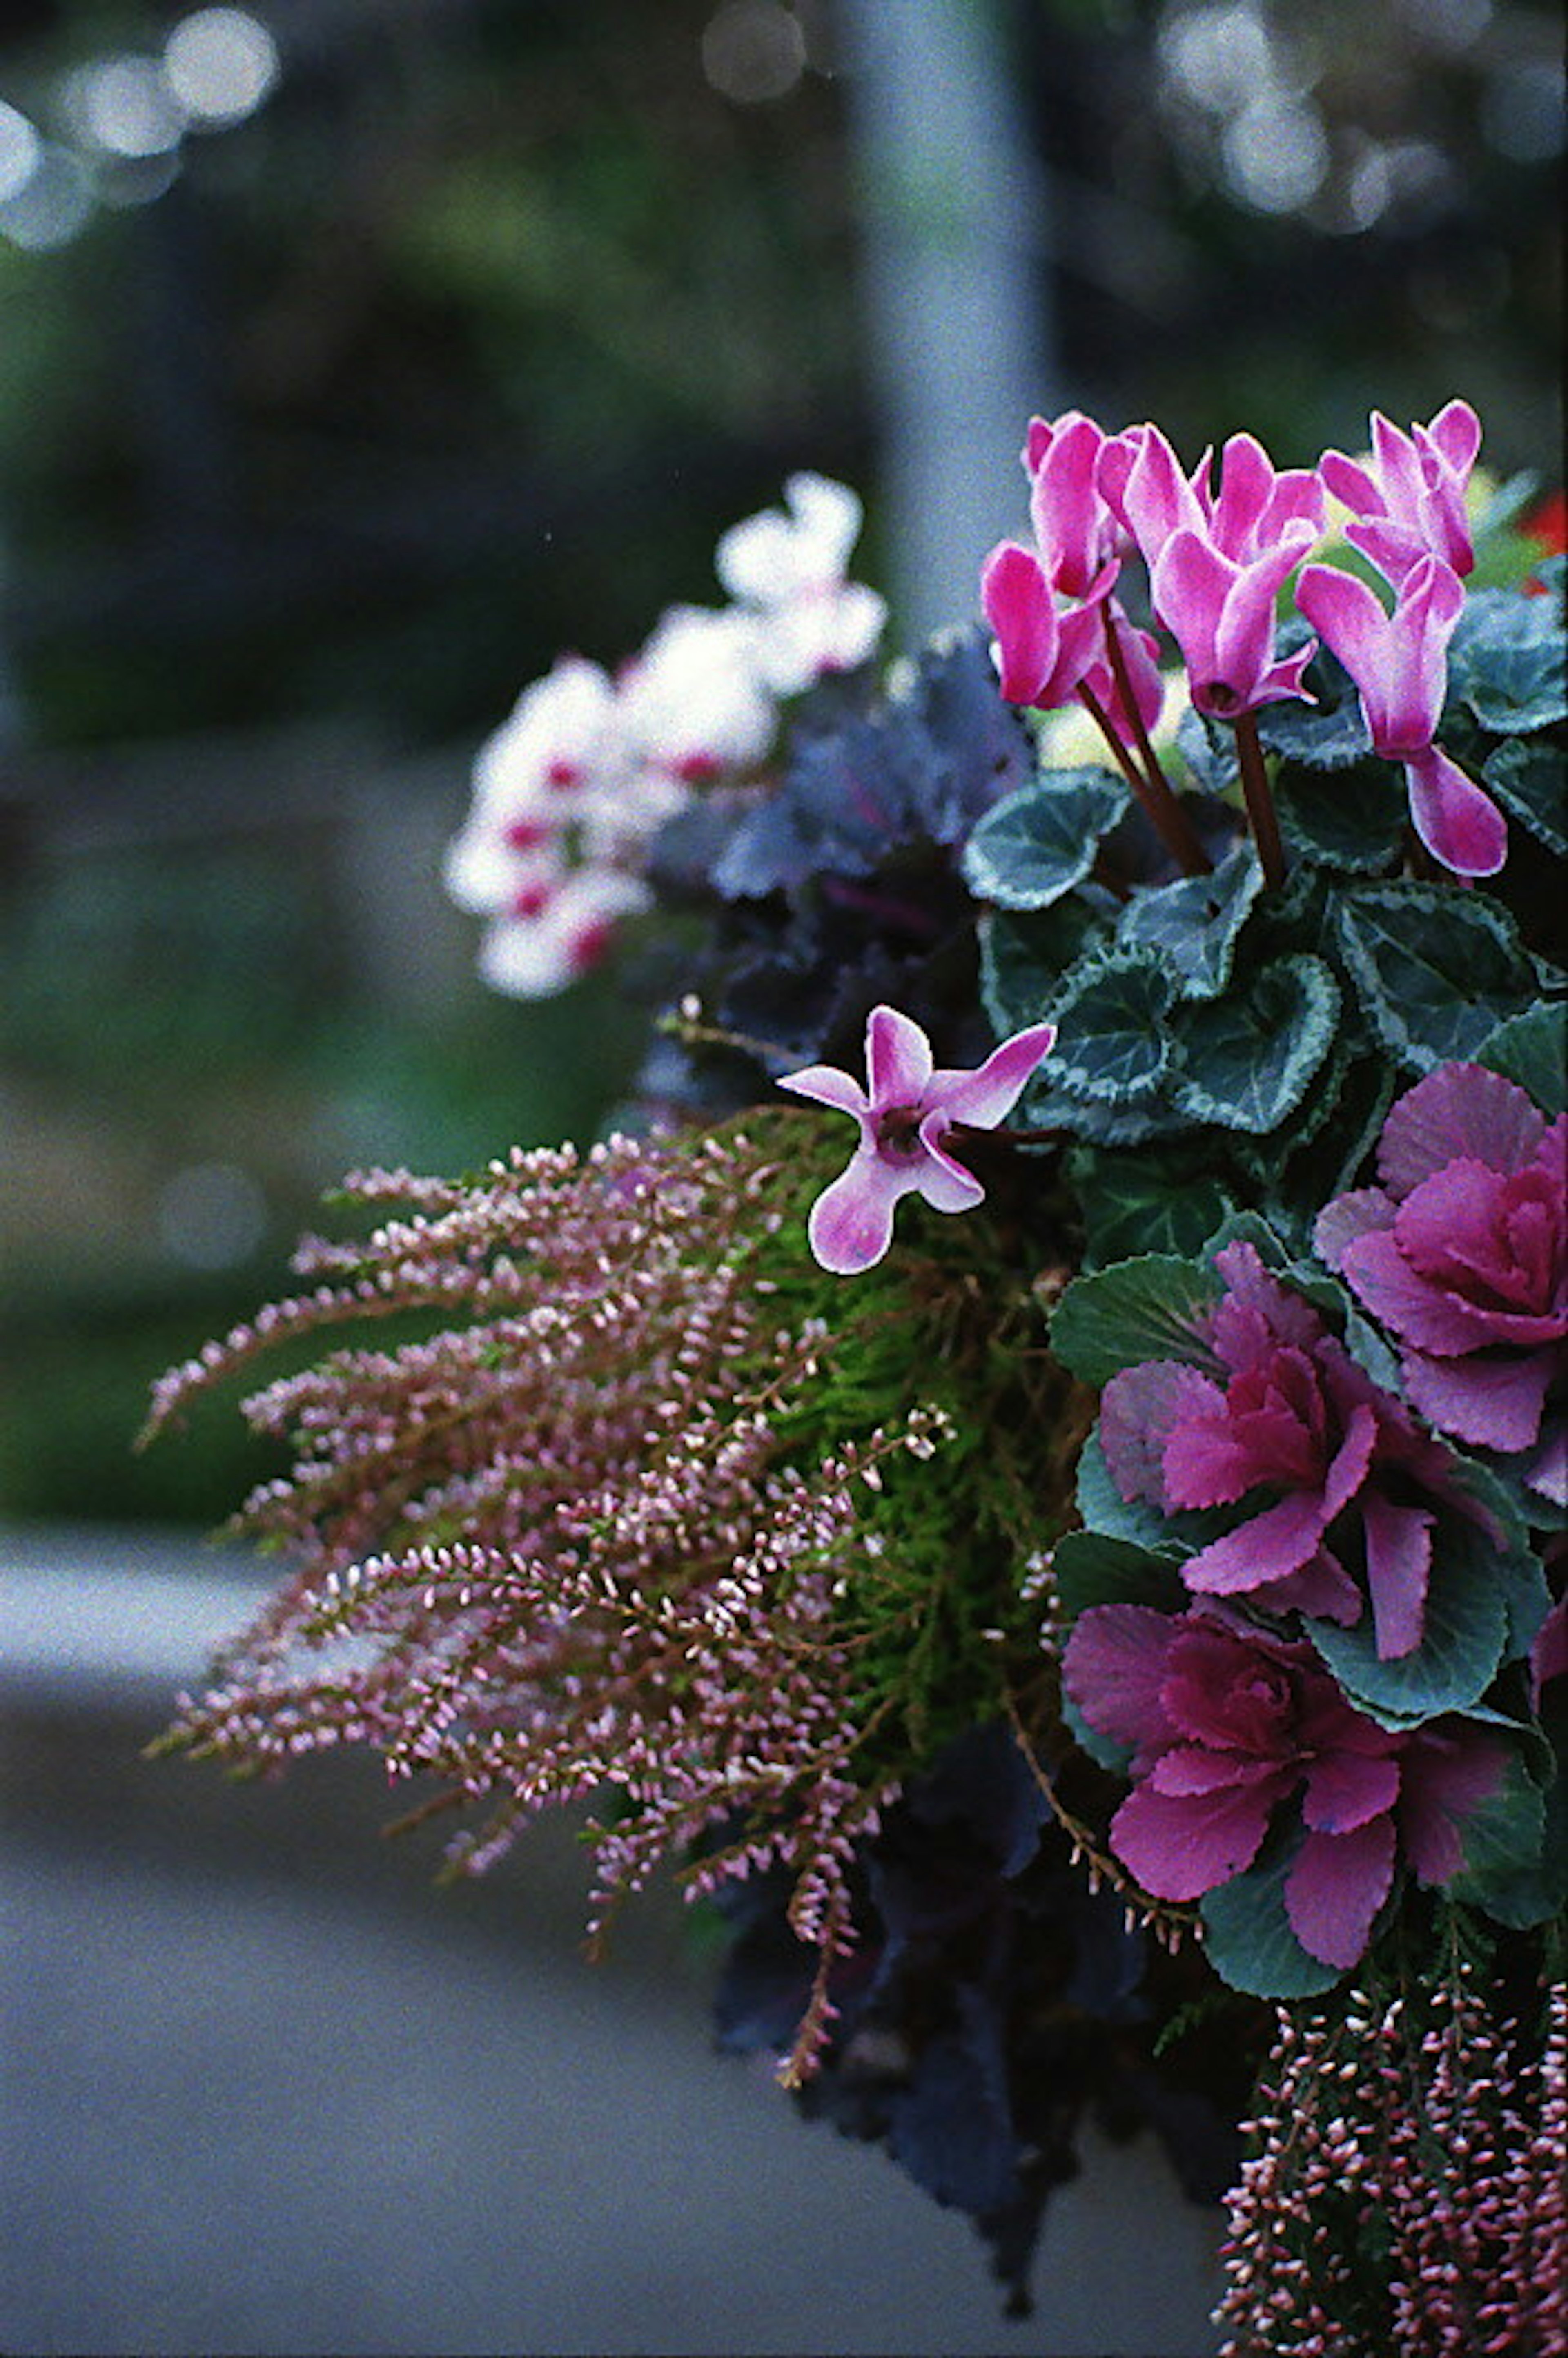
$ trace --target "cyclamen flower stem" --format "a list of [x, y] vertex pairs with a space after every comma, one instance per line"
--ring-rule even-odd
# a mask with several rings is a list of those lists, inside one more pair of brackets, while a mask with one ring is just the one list
[[1249, 710], [1237, 715], [1232, 723], [1235, 732], [1244, 796], [1267, 887], [1276, 889], [1284, 882], [1285, 863], [1277, 818], [1254, 712]]
[[1184, 872], [1190, 875], [1207, 873], [1212, 866], [1162, 773], [1157, 784], [1135, 763], [1113, 725], [1103, 703], [1085, 683], [1077, 690], [1078, 698], [1097, 723], [1126, 782], [1152, 826]]
[[1103, 611], [1106, 649], [1120, 700], [1135, 737], [1148, 785], [1150, 815], [1187, 875], [1210, 873], [1213, 865], [1170, 785], [1155, 750], [1130, 676], [1119, 627], [1108, 605]]

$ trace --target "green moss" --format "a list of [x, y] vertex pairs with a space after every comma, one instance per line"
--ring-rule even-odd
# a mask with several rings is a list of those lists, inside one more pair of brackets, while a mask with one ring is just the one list
[[977, 1211], [954, 1219], [913, 1198], [900, 1206], [894, 1244], [880, 1265], [854, 1278], [835, 1277], [817, 1267], [806, 1243], [806, 1218], [816, 1195], [844, 1164], [843, 1128], [792, 1110], [751, 1115], [740, 1128], [758, 1151], [762, 1192], [782, 1222], [752, 1248], [750, 1263], [774, 1330], [817, 1322], [825, 1334], [813, 1378], [772, 1413], [783, 1462], [808, 1474], [851, 1444], [902, 1430], [914, 1412], [935, 1411], [944, 1430], [927, 1455], [897, 1448], [879, 1460], [880, 1487], [860, 1486], [859, 1544], [848, 1567], [838, 1563], [843, 1595], [833, 1635], [853, 1656], [852, 1708], [867, 1736], [856, 1758], [869, 1782], [911, 1772], [966, 1727], [992, 1717], [1038, 1665], [1036, 1615], [1022, 1592], [1029, 1560], [1058, 1536], [1069, 1517], [1073, 1467], [1093, 1406], [1046, 1350], [1044, 1297], [1071, 1231], [1069, 1205], [1040, 1162], [1014, 1163]]

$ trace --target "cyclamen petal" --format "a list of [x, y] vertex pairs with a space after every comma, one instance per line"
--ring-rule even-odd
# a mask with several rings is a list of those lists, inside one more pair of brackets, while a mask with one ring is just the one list
[[848, 1076], [817, 1065], [781, 1078], [778, 1086], [852, 1115], [860, 1135], [849, 1166], [816, 1200], [807, 1228], [812, 1251], [821, 1266], [839, 1275], [871, 1268], [889, 1249], [895, 1205], [905, 1195], [916, 1191], [937, 1211], [965, 1212], [984, 1200], [984, 1185], [953, 1152], [950, 1133], [958, 1122], [979, 1129], [991, 1129], [1052, 1044], [1052, 1026], [1035, 1026], [1002, 1044], [978, 1071], [935, 1071], [930, 1044], [921, 1027], [898, 1009], [881, 1004], [869, 1017], [866, 1037], [869, 1095]]
[[897, 1009], [881, 1005], [872, 1011], [868, 1022], [867, 1049], [871, 1106], [879, 1109], [893, 1104], [914, 1104], [920, 1099], [933, 1073], [933, 1060], [928, 1040], [921, 1027]]
[[1027, 1028], [999, 1045], [981, 1066], [971, 1071], [940, 1068], [931, 1075], [931, 1087], [950, 1120], [982, 1128], [994, 1127], [1011, 1113], [1033, 1073], [1055, 1043], [1056, 1027], [1049, 1022]]
[[892, 1240], [894, 1209], [898, 1201], [919, 1184], [916, 1176], [889, 1165], [872, 1154], [858, 1154], [848, 1169], [816, 1198], [808, 1220], [808, 1241], [818, 1264], [832, 1274], [849, 1275], [860, 1272], [883, 1259]]
[[1435, 744], [1404, 764], [1411, 817], [1418, 834], [1433, 858], [1457, 876], [1476, 877], [1494, 875], [1505, 866], [1508, 854], [1508, 829], [1502, 813], [1487, 795]]

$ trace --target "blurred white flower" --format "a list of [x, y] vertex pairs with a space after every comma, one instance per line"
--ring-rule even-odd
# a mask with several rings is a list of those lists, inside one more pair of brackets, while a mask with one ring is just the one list
[[703, 784], [759, 761], [771, 745], [776, 722], [775, 704], [758, 671], [757, 622], [745, 612], [677, 606], [668, 609], [641, 653], [622, 675], [620, 684], [625, 729], [643, 763], [688, 784]]
[[625, 770], [626, 753], [617, 688], [600, 666], [577, 655], [563, 655], [546, 676], [525, 688], [507, 719], [481, 746], [472, 772], [476, 802], [518, 813], [565, 813], [572, 801]]
[[551, 996], [600, 963], [620, 922], [648, 906], [652, 896], [643, 881], [622, 871], [589, 865], [559, 871], [552, 881], [540, 877], [524, 896], [529, 904], [491, 926], [481, 945], [478, 965], [482, 978], [498, 991], [523, 998]]
[[885, 602], [874, 590], [845, 579], [849, 559], [862, 524], [862, 504], [852, 490], [813, 472], [798, 472], [784, 486], [787, 509], [769, 509], [732, 527], [719, 539], [715, 568], [726, 590], [758, 621], [755, 657], [762, 676], [775, 694], [795, 694], [826, 672], [853, 668], [873, 653], [886, 618]]

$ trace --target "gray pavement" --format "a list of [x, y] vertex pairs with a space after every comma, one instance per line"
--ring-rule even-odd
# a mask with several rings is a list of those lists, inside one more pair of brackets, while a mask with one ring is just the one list
[[882, 2158], [800, 2121], [763, 2072], [708, 2051], [700, 1969], [667, 1902], [629, 1912], [611, 1965], [589, 1969], [576, 1955], [583, 1871], [568, 1829], [543, 1830], [490, 1888], [434, 1891], [425, 1848], [377, 1843], [385, 1796], [362, 1765], [317, 1762], [276, 1788], [227, 1787], [210, 1768], [142, 1764], [136, 1750], [164, 1708], [146, 1665], [133, 1701], [27, 1682], [9, 1694], [3, 1758], [0, 2347], [13, 2353], [575, 2353], [1006, 2352], [1194, 2357], [1213, 2348], [1215, 2216], [1183, 2205], [1153, 2149], [1101, 2150], [1050, 2216], [1032, 2321], [1008, 2325], [968, 2223], [921, 2197]]

